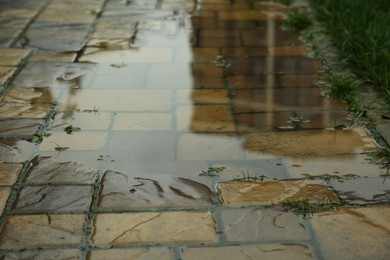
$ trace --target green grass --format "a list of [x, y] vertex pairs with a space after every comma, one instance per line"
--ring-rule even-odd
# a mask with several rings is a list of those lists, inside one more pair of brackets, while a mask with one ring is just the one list
[[359, 109], [359, 102], [357, 97], [358, 85], [356, 82], [342, 75], [333, 74], [328, 76], [325, 81], [329, 87], [324, 91], [326, 95], [334, 99], [340, 99], [346, 101], [350, 110], [353, 111]]
[[389, 105], [390, 103], [390, 16], [390, 0], [372, 0], [368, 1], [352, 0], [310, 0], [316, 16], [318, 20], [324, 27], [325, 32], [329, 37], [332, 45], [338, 50], [338, 54], [340, 61], [348, 67], [353, 74], [366, 83], [375, 86]]
[[285, 22], [284, 21], [284, 26], [289, 30], [298, 30], [296, 31], [304, 30], [313, 25], [314, 21], [314, 20], [310, 13], [301, 11], [300, 12], [296, 11], [289, 13], [287, 18]]

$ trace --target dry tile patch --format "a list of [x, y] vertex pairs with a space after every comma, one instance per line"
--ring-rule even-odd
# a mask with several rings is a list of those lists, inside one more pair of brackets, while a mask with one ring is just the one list
[[119, 245], [132, 244], [155, 243], [162, 243], [209, 242], [215, 242], [219, 239], [215, 229], [215, 223], [213, 215], [208, 212], [203, 213], [185, 212], [170, 212], [152, 213], [147, 213], [99, 214], [95, 216], [94, 225], [94, 233], [92, 237], [92, 241], [94, 245]]
[[331, 201], [334, 203], [339, 203], [339, 199], [326, 185], [316, 184], [312, 184], [298, 180], [288, 180], [284, 181], [278, 181], [257, 183], [243, 182], [219, 183], [217, 187], [224, 205], [234, 206], [257, 205], [266, 205], [282, 203], [283, 202], [307, 199], [311, 202], [326, 202]]

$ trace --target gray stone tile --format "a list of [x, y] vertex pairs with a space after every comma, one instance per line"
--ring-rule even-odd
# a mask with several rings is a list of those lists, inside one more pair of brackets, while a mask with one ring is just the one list
[[125, 249], [117, 249], [97, 250], [93, 250], [89, 251], [87, 259], [101, 260], [112, 259], [120, 260], [137, 259], [154, 259], [169, 260], [173, 259], [173, 251], [168, 248], [132, 248], [128, 249], [124, 248]]
[[0, 137], [5, 138], [18, 138], [29, 139], [36, 134], [44, 122], [44, 120], [40, 119], [7, 119], [3, 120], [0, 120], [1, 127], [0, 132]]
[[80, 250], [76, 249], [47, 249], [45, 250], [28, 250], [16, 252], [0, 252], [0, 258], [5, 259], [17, 259], [21, 260], [40, 259], [50, 259], [63, 260], [74, 259], [76, 260], [81, 259], [81, 255]]
[[31, 154], [35, 148], [35, 144], [24, 140], [17, 141], [13, 140], [0, 140], [0, 157], [3, 162], [22, 163], [30, 159]]
[[92, 198], [93, 188], [89, 186], [27, 186], [21, 189], [13, 206], [13, 212], [70, 212], [74, 213], [77, 212], [84, 212], [88, 211]]
[[211, 192], [208, 187], [200, 183], [188, 179], [169, 176], [169, 175], [135, 177], [130, 175], [118, 172], [107, 171], [104, 176], [102, 182], [102, 188], [99, 195], [99, 200], [98, 207], [102, 209], [116, 210], [135, 209], [168, 208], [209, 207], [213, 205], [211, 197]]
[[226, 238], [230, 241], [284, 241], [289, 242], [307, 240], [311, 238], [311, 235], [309, 231], [305, 220], [291, 212], [282, 212], [269, 209], [231, 209], [229, 210], [223, 210], [221, 213], [224, 232], [226, 234]]
[[37, 156], [31, 161], [32, 165], [27, 172], [26, 183], [31, 184], [94, 184], [97, 172], [97, 171], [89, 168], [82, 164], [74, 161], [68, 161], [62, 162], [57, 159], [51, 157], [47, 157]]

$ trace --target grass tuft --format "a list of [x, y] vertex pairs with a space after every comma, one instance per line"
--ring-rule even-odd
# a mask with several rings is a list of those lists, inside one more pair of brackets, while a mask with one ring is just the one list
[[314, 22], [314, 20], [311, 14], [307, 12], [299, 11], [295, 11], [289, 13], [287, 18], [284, 23], [284, 26], [289, 30], [295, 30], [299, 31], [304, 30], [310, 27]]

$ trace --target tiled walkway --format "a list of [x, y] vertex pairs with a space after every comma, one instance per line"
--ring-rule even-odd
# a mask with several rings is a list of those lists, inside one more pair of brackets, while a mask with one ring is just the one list
[[[310, 58], [297, 33], [282, 29], [283, 22], [289, 10], [286, 6], [253, 0], [127, 0], [2, 0], [0, 4], [0, 199], [0, 259], [337, 259], [386, 259], [390, 256], [389, 183], [384, 170], [368, 162], [367, 152], [375, 150], [378, 146], [364, 126], [345, 127], [349, 120], [342, 103], [323, 96], [320, 80], [326, 73], [320, 59]], [[341, 204], [337, 210], [299, 216], [280, 203], [308, 200], [316, 207]]]

